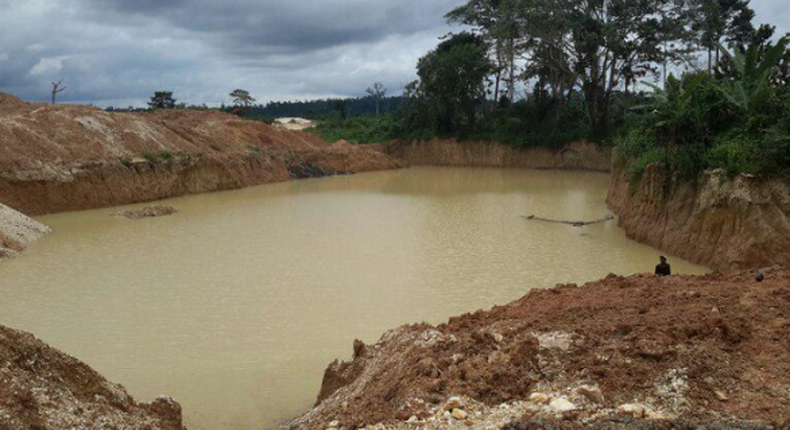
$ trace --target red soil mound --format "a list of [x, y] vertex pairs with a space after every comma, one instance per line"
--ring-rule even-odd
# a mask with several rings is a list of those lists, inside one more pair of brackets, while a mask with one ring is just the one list
[[312, 134], [275, 128], [261, 122], [245, 120], [215, 111], [170, 110], [147, 113], [109, 113], [96, 108], [84, 106], [25, 103], [11, 96], [0, 94], [0, 201], [29, 215], [70, 210], [76, 210], [154, 200], [186, 194], [236, 188], [297, 178], [397, 168], [404, 164], [374, 147], [345, 145], [331, 146]]
[[[571, 285], [533, 292], [512, 304], [451, 319], [447, 324], [434, 327], [427, 325], [408, 326], [388, 333], [374, 346], [356, 346], [352, 362], [331, 364], [327, 370], [318, 407], [293, 423], [294, 428], [323, 428], [334, 420], [349, 429], [384, 422], [391, 428], [445, 428], [455, 419], [441, 414], [447, 398], [458, 395], [481, 404], [479, 414], [464, 418], [467, 425], [484, 422], [504, 403], [512, 418], [587, 423], [623, 416], [669, 420], [676, 423], [699, 423], [720, 420], [755, 420], [787, 425], [790, 413], [790, 271], [776, 268], [767, 271], [766, 282], [758, 283], [749, 275], [711, 275], [699, 277], [612, 276], [581, 287]], [[516, 428], [545, 428], [524, 422]]]

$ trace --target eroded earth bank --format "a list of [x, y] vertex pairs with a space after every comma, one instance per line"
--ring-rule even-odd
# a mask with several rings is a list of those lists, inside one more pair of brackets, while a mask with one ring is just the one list
[[669, 253], [722, 272], [740, 271], [760, 267], [790, 264], [790, 185], [780, 180], [760, 180], [754, 177], [742, 175], [731, 179], [721, 171], [708, 172], [698, 181], [668, 186], [658, 166], [650, 166], [641, 180], [629, 182], [625, 173], [614, 174], [607, 201], [610, 208], [618, 215], [620, 224], [630, 238]]

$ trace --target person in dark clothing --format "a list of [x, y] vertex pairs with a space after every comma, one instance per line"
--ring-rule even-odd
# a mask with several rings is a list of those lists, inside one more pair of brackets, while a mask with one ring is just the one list
[[755, 268], [755, 280], [759, 283], [763, 282], [765, 278], [760, 268]]
[[667, 259], [665, 256], [661, 256], [660, 259], [661, 260], [660, 264], [656, 266], [655, 274], [660, 277], [671, 276], [671, 266], [667, 263]]

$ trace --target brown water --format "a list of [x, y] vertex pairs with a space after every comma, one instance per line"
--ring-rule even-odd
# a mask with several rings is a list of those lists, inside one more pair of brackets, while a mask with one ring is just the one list
[[[355, 337], [373, 343], [385, 330], [407, 323], [423, 321], [438, 323], [451, 316], [512, 301], [534, 288], [596, 280], [610, 273], [627, 274], [652, 270], [660, 252], [627, 239], [614, 222], [582, 228], [525, 220], [522, 215], [578, 220], [599, 218], [609, 213], [603, 201], [609, 180], [604, 174], [488, 169], [416, 168], [407, 170], [277, 184], [236, 191], [179, 198], [165, 202], [181, 211], [174, 216], [136, 221], [110, 217], [118, 208], [41, 217], [54, 231], [21, 258], [0, 264], [0, 323], [33, 332], [43, 340], [87, 362], [111, 380], [123, 384], [137, 399], [149, 401], [160, 394], [172, 395], [183, 404], [189, 429], [255, 429], [268, 427], [306, 411], [314, 402], [325, 366], [336, 358], [349, 358]], [[703, 273], [706, 269], [674, 259], [674, 270], [683, 273]]]

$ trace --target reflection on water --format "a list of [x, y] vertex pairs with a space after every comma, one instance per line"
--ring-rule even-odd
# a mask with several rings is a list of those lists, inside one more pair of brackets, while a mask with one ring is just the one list
[[[627, 274], [651, 270], [660, 252], [628, 240], [614, 223], [580, 228], [523, 220], [524, 214], [575, 220], [600, 218], [608, 213], [604, 201], [608, 178], [604, 174], [485, 169], [419, 168], [406, 170], [269, 185], [244, 190], [179, 198], [166, 202], [181, 211], [174, 216], [136, 221], [109, 217], [117, 208], [42, 217], [55, 232], [34, 246], [23, 258], [0, 264], [0, 323], [35, 333], [44, 340], [87, 362], [113, 381], [123, 383], [137, 399], [148, 400], [166, 392], [183, 403], [189, 429], [261, 429], [295, 416], [310, 407], [317, 394], [324, 367], [334, 358], [349, 358], [355, 337], [373, 343], [385, 330], [410, 322], [441, 322], [450, 316], [513, 301], [532, 288], [590, 281], [612, 273]], [[702, 268], [675, 259], [673, 268], [680, 273], [703, 273]]]

